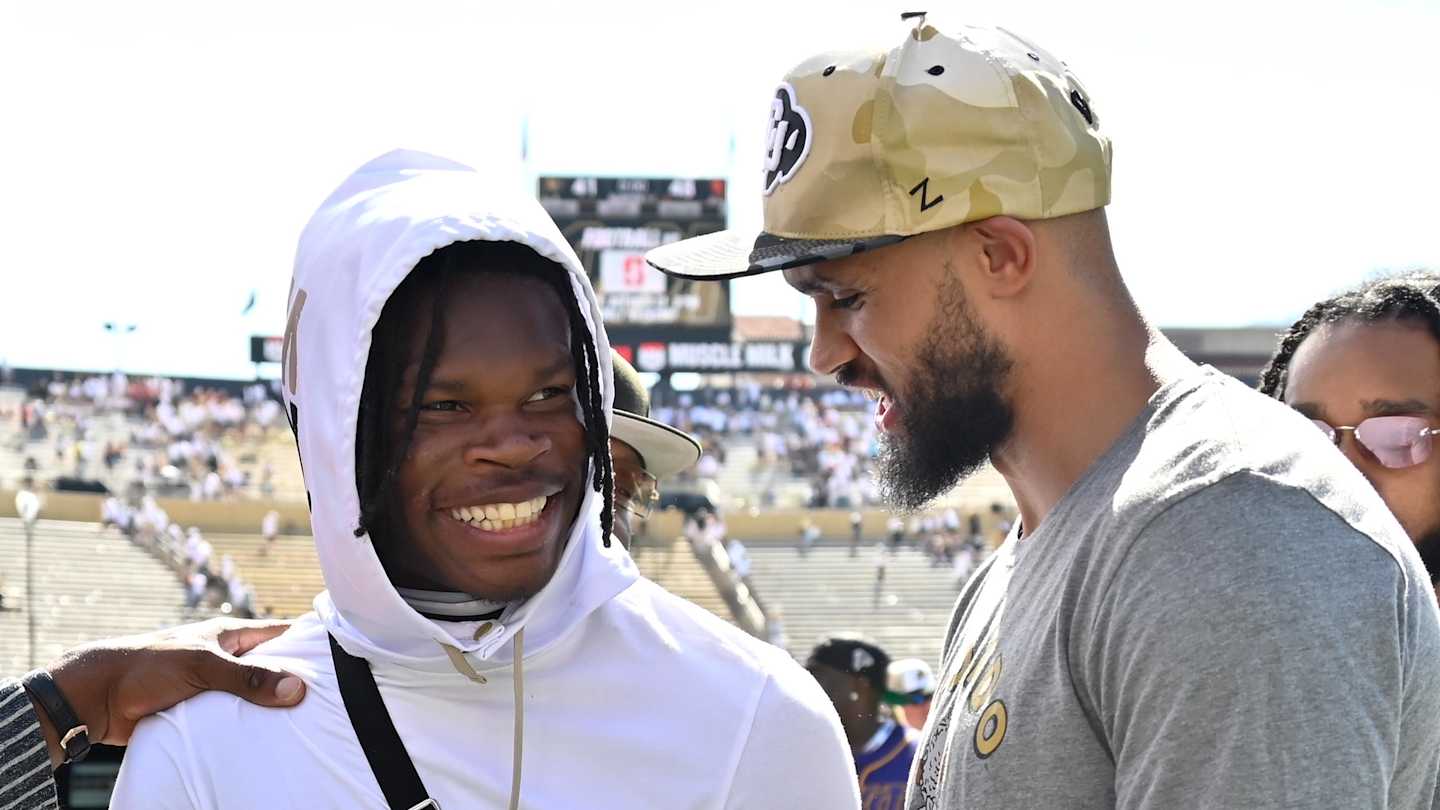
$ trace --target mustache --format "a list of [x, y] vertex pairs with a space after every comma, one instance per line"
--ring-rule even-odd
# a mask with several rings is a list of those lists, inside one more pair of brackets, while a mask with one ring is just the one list
[[853, 361], [840, 366], [834, 373], [834, 378], [837, 384], [845, 387], [878, 390], [890, 394], [890, 390], [878, 376], [873, 378], [862, 373]]

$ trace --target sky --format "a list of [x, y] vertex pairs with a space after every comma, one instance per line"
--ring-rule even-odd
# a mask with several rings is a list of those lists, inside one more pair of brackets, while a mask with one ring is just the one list
[[[894, 47], [906, 33], [898, 12], [929, 7], [932, 25], [999, 24], [1023, 34], [1066, 61], [1086, 85], [1116, 152], [1110, 218], [1120, 266], [1143, 309], [1158, 326], [1285, 325], [1314, 300], [1382, 271], [1440, 265], [1435, 198], [1440, 189], [1440, 95], [1431, 53], [1440, 36], [1440, 0], [1217, 0], [1203, 4], [973, 0], [939, 6], [877, 2], [580, 3], [342, 2], [0, 2], [0, 358], [13, 366], [106, 369], [218, 377], [250, 377], [248, 335], [280, 333], [295, 241], [312, 210], [354, 167], [395, 147], [423, 149], [473, 164], [505, 163], [526, 178], [547, 174], [727, 177], [733, 228], [761, 227], [761, 135], [774, 87], [791, 66], [824, 50]], [[802, 316], [808, 305], [774, 274], [733, 284], [736, 313]], [[106, 333], [104, 322], [137, 326], [127, 337]], [[520, 163], [523, 133], [528, 131], [528, 162]]]

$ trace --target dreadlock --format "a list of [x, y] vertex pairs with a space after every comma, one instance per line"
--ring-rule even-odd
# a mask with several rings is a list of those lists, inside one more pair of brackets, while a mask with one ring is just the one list
[[[410, 449], [423, 398], [442, 350], [447, 292], [455, 274], [480, 272], [503, 273], [538, 279], [555, 291], [566, 311], [570, 328], [572, 357], [576, 368], [576, 395], [582, 411], [587, 457], [593, 471], [591, 485], [602, 497], [601, 529], [604, 544], [608, 548], [613, 524], [613, 471], [598, 360], [592, 336], [582, 314], [567, 271], [521, 243], [472, 241], [451, 244], [422, 259], [388, 299], [372, 332], [372, 341], [360, 400], [356, 442], [356, 482], [362, 513], [354, 536], [398, 537], [393, 482]], [[395, 391], [400, 390], [414, 335], [415, 323], [428, 324], [410, 403], [404, 407], [403, 429], [396, 434]], [[429, 320], [416, 316], [429, 294]]]
[[1259, 391], [1280, 400], [1284, 396], [1290, 362], [1299, 346], [1315, 331], [1322, 326], [1347, 321], [1370, 323], [1385, 321], [1407, 321], [1424, 325], [1436, 340], [1440, 342], [1440, 274], [1428, 271], [1417, 271], [1377, 279], [1317, 303], [1308, 309], [1283, 337], [1276, 352], [1261, 373]]

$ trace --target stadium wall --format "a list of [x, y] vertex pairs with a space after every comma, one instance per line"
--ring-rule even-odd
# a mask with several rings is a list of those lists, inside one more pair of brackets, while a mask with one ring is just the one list
[[[180, 499], [157, 499], [158, 503], [174, 521], [185, 527], [197, 526], [205, 532], [259, 534], [262, 516], [272, 508], [280, 513], [282, 534], [309, 535], [310, 529], [308, 509], [302, 502], [274, 501], [192, 501]], [[821, 529], [823, 542], [850, 542], [850, 509], [790, 509], [758, 512], [737, 512], [724, 516], [729, 535], [745, 542], [798, 543], [800, 528], [807, 519]], [[95, 494], [47, 492], [42, 494], [42, 518], [95, 523], [99, 521], [102, 498]], [[644, 539], [650, 541], [666, 541], [682, 535], [683, 515], [676, 510], [653, 515], [647, 522]], [[872, 545], [885, 537], [889, 512], [875, 510], [862, 511], [863, 543]], [[0, 490], [0, 517], [15, 517], [15, 490]], [[987, 539], [994, 530], [994, 516], [987, 511], [980, 516]]]

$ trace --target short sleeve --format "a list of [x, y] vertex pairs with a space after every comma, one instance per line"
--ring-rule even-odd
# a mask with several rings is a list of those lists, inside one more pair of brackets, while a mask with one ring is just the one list
[[[1401, 756], [1435, 756], [1435, 745], [1423, 752], [1402, 751], [1409, 663], [1406, 578], [1394, 554], [1341, 519], [1306, 492], [1251, 473], [1237, 473], [1169, 507], [1137, 535], [1097, 607], [1090, 642], [1083, 661], [1085, 691], [1113, 750], [1117, 807], [1386, 807], [1398, 796], [1429, 797], [1434, 790], [1433, 767], [1427, 785], [1393, 784]], [[1432, 677], [1437, 664], [1433, 656], [1424, 665]]]

